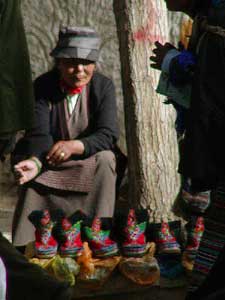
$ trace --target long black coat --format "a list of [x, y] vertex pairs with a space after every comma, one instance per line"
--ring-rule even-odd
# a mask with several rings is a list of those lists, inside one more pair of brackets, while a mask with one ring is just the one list
[[[184, 175], [189, 177], [200, 183], [203, 188], [212, 188], [225, 179], [225, 148], [223, 139], [225, 134], [225, 38], [213, 33], [208, 32], [204, 32], [198, 45], [197, 58], [198, 63], [196, 69], [193, 82], [193, 91], [184, 145], [183, 154], [180, 165], [180, 172]], [[218, 25], [225, 28], [225, 8], [214, 9], [210, 8], [207, 13], [209, 25]]]
[[12, 134], [19, 130], [31, 128], [33, 123], [33, 109], [34, 101], [29, 56], [25, 34], [21, 13], [20, 6], [21, 0], [9, 0], [5, 1], [1, 0], [0, 3], [0, 114], [1, 118], [0, 125], [0, 135]]

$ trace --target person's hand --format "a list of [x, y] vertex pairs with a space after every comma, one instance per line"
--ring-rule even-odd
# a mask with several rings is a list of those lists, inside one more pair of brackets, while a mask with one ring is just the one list
[[53, 145], [46, 157], [47, 162], [51, 165], [57, 165], [67, 160], [73, 155], [82, 155], [84, 152], [84, 145], [81, 141], [77, 140], [72, 140], [68, 141], [59, 141]]
[[150, 60], [152, 63], [150, 65], [151, 67], [156, 69], [161, 70], [161, 67], [163, 60], [165, 57], [168, 51], [175, 48], [172, 44], [168, 43], [162, 44], [157, 41], [155, 43], [156, 48], [153, 49], [154, 56], [150, 56]]
[[41, 166], [41, 162], [36, 158], [32, 158], [30, 159], [24, 160], [20, 162], [14, 166], [14, 173], [16, 181], [18, 184], [22, 185], [27, 182], [31, 180], [37, 176], [40, 171]]

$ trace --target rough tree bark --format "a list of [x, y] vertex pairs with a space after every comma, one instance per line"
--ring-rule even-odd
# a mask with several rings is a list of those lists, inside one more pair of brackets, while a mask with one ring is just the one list
[[159, 72], [150, 68], [149, 59], [155, 40], [163, 41], [168, 41], [168, 15], [165, 7], [164, 0], [114, 0], [114, 11], [116, 19], [119, 40], [124, 98], [124, 104], [125, 122], [128, 156], [129, 186], [130, 191], [129, 195], [130, 205], [137, 207], [141, 206], [150, 210], [150, 221], [157, 222], [164, 220], [174, 220], [174, 216], [171, 211], [171, 207], [177, 194], [179, 187], [179, 177], [177, 173], [178, 153], [174, 122], [175, 114], [173, 108], [168, 105], [163, 104], [163, 98], [156, 94], [155, 89], [158, 80]]

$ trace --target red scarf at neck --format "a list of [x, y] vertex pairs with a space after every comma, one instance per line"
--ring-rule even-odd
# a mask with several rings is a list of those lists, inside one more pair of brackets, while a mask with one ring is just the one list
[[68, 95], [70, 95], [81, 94], [82, 90], [83, 90], [84, 86], [74, 88], [69, 86], [64, 80], [60, 80], [60, 86], [64, 92]]

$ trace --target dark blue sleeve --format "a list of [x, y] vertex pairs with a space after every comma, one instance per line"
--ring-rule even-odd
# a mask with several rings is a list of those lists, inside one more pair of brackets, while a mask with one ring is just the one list
[[176, 87], [180, 87], [183, 85], [190, 84], [192, 80], [193, 75], [196, 63], [196, 59], [194, 55], [189, 51], [184, 50], [178, 55], [171, 60], [169, 70], [169, 79], [174, 86]]

